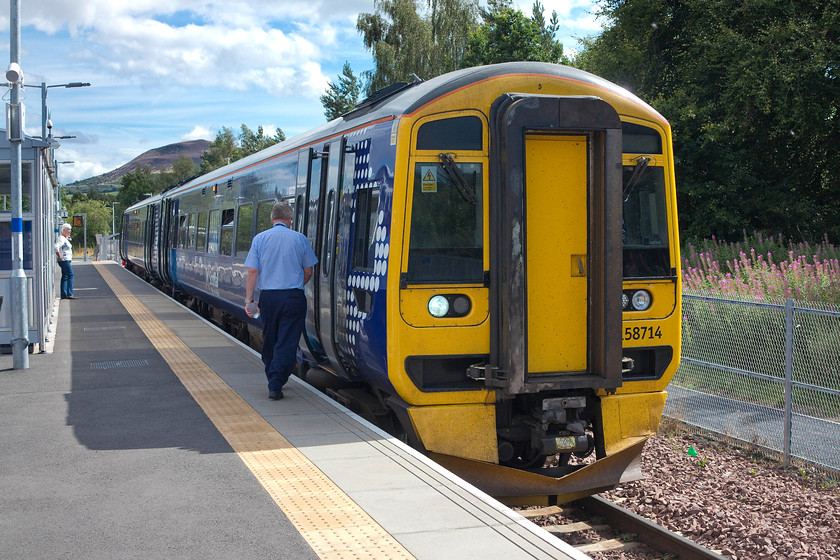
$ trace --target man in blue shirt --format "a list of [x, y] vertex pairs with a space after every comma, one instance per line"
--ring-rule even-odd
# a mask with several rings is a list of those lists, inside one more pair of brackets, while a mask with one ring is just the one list
[[[276, 400], [283, 398], [282, 388], [290, 376], [295, 365], [297, 347], [305, 325], [306, 309], [306, 300], [303, 288], [313, 274], [313, 266], [319, 262], [306, 237], [290, 228], [294, 212], [287, 202], [277, 202], [271, 212], [272, 228], [255, 235], [244, 265], [248, 268], [246, 283], [246, 313], [252, 317], [261, 316], [263, 332], [262, 359], [268, 381], [269, 398]], [[254, 290], [258, 287], [260, 293], [258, 307], [254, 308]]]

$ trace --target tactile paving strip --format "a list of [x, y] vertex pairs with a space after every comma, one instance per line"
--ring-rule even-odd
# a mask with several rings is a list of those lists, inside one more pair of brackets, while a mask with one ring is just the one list
[[108, 270], [108, 265], [95, 264], [97, 270], [158, 351], [217, 428], [300, 532], [321, 559], [409, 559], [414, 557], [312, 463], [295, 448], [222, 380]]

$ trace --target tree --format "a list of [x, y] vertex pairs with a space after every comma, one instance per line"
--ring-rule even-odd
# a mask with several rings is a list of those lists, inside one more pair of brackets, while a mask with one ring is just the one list
[[325, 109], [325, 115], [328, 121], [335, 119], [353, 110], [357, 104], [359, 96], [361, 92], [361, 84], [352, 71], [349, 62], [345, 62], [343, 68], [342, 73], [338, 79], [338, 83], [329, 82], [327, 90], [320, 98], [320, 100]]
[[110, 234], [111, 228], [111, 209], [101, 200], [93, 200], [87, 199], [76, 201], [76, 197], [74, 194], [74, 200], [69, 209], [70, 216], [77, 214], [85, 214], [86, 228], [74, 228], [72, 235], [72, 244], [75, 249], [82, 249], [85, 245], [85, 240], [84, 233], [87, 232], [87, 246], [90, 250], [96, 246], [96, 234], [101, 234], [105, 235]]
[[201, 156], [200, 173], [204, 174], [228, 164], [241, 158], [242, 156], [238, 143], [233, 130], [227, 127], [223, 127], [217, 133], [216, 137]]
[[188, 178], [196, 175], [198, 171], [198, 167], [192, 159], [182, 154], [181, 154], [173, 164], [171, 173], [170, 184], [175, 184]]
[[476, 25], [477, 0], [427, 0], [428, 11], [420, 14], [416, 0], [374, 0], [375, 13], [360, 13], [357, 20], [357, 29], [362, 35], [364, 44], [373, 54], [375, 69], [365, 74], [369, 94], [395, 82], [412, 81], [412, 74], [424, 79], [429, 79], [446, 72], [462, 67], [462, 59], [468, 43], [470, 30]]
[[147, 166], [141, 166], [123, 176], [121, 180], [121, 186], [117, 195], [117, 200], [119, 207], [123, 211], [133, 204], [148, 197], [148, 193], [154, 194], [159, 192], [158, 186], [155, 178], [152, 173], [151, 168]]
[[532, 18], [528, 18], [519, 10], [514, 10], [510, 0], [489, 0], [487, 9], [482, 9], [481, 13], [484, 23], [470, 34], [469, 47], [463, 62], [465, 66], [473, 66], [514, 61], [569, 62], [563, 55], [563, 45], [553, 38], [559, 25], [557, 14], [553, 12], [550, 24], [546, 24], [542, 6], [537, 0], [534, 5]]
[[840, 239], [840, 167], [836, 162], [836, 146], [840, 145], [840, 77], [836, 68], [840, 55], [840, 2], [809, 0], [791, 3], [785, 0], [680, 0], [608, 0], [601, 4], [608, 23], [601, 36], [587, 41], [575, 64], [629, 88], [669, 118], [674, 131], [678, 201], [683, 236], [736, 239], [744, 229], [808, 240], [819, 239], [825, 232], [834, 240]]
[[256, 133], [250, 130], [246, 125], [242, 123], [238, 137], [229, 127], [224, 127], [217, 133], [216, 137], [201, 156], [200, 173], [204, 174], [259, 151], [284, 140], [286, 136], [281, 129], [277, 129], [275, 135], [271, 137], [265, 135], [263, 127], [259, 126]]
[[277, 129], [275, 135], [270, 137], [264, 134], [264, 130], [262, 126], [258, 126], [256, 133], [252, 132], [245, 124], [242, 124], [239, 139], [239, 148], [242, 158], [267, 148], [277, 143], [285, 140], [285, 135], [281, 129]]

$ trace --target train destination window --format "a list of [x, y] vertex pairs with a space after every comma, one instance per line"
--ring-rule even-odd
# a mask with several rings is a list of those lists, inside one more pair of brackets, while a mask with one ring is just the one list
[[206, 252], [207, 230], [207, 212], [202, 212], [198, 214], [196, 250], [200, 252]]
[[662, 277], [670, 275], [669, 235], [665, 188], [664, 167], [644, 166], [644, 158], [640, 158], [640, 164], [623, 167], [624, 189], [623, 222], [622, 234], [623, 244], [623, 274], [625, 278], [652, 277]]
[[657, 131], [651, 128], [632, 123], [622, 122], [622, 141], [624, 153], [643, 154], [662, 154], [663, 152], [661, 136]]
[[252, 236], [251, 232], [253, 223], [253, 204], [240, 205], [238, 211], [238, 220], [236, 226], [236, 256], [245, 257], [250, 249]]
[[459, 282], [478, 283], [483, 282], [483, 236], [482, 165], [478, 163], [455, 163], [451, 156], [442, 153], [440, 162], [418, 162], [415, 167], [407, 277], [406, 281], [420, 283]]
[[358, 189], [353, 244], [353, 269], [373, 271], [374, 267], [374, 254], [375, 236], [377, 227], [379, 199], [379, 188]]
[[220, 246], [220, 254], [229, 256], [232, 254], [234, 226], [234, 208], [222, 210], [221, 219]]
[[482, 121], [476, 116], [461, 116], [451, 118], [441, 119], [427, 122], [421, 125], [417, 133], [417, 150], [472, 150], [479, 151], [483, 149]]

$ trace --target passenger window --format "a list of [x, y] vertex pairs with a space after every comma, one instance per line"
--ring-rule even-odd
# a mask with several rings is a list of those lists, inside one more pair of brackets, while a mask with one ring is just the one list
[[197, 224], [197, 217], [195, 213], [189, 215], [187, 230], [187, 249], [194, 249], [195, 247]]
[[374, 270], [374, 250], [375, 236], [378, 216], [379, 196], [379, 188], [358, 189], [353, 245], [353, 268], [359, 270], [370, 271]]
[[200, 252], [206, 252], [207, 232], [207, 212], [202, 212], [198, 214], [197, 240], [196, 245], [196, 250]]
[[252, 236], [253, 214], [253, 204], [247, 204], [239, 207], [238, 212], [238, 219], [236, 229], [236, 256], [246, 256], [250, 248]]
[[481, 151], [483, 147], [482, 121], [476, 116], [461, 116], [427, 122], [420, 126], [417, 135], [417, 150], [468, 150]]
[[258, 202], [257, 213], [257, 233], [268, 230], [272, 227], [271, 220], [271, 212], [274, 205], [275, 204], [273, 200]]
[[220, 246], [220, 254], [228, 256], [232, 254], [234, 228], [234, 209], [228, 209], [222, 210], [221, 219]]
[[178, 241], [178, 247], [182, 249], [186, 249], [187, 229], [187, 225], [188, 215], [179, 215]]
[[219, 210], [211, 210], [209, 214], [208, 231], [208, 253], [212, 255], [217, 255], [219, 252], [219, 227], [220, 223], [219, 216]]

